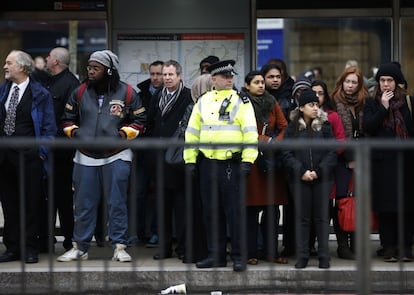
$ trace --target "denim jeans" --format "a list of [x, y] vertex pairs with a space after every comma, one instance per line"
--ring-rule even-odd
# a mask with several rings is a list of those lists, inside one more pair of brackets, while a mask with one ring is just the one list
[[128, 225], [127, 192], [130, 172], [130, 163], [121, 160], [117, 160], [113, 162], [102, 166], [86, 166], [79, 164], [74, 164], [73, 180], [75, 192], [74, 193], [74, 221], [75, 219], [73, 240], [78, 243], [78, 248], [83, 251], [88, 251], [95, 228], [99, 204], [102, 197], [108, 209], [109, 237], [113, 247], [118, 243], [127, 245]]

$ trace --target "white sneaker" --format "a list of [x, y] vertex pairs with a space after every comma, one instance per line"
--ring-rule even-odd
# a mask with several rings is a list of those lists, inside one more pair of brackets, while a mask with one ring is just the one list
[[127, 262], [131, 262], [132, 259], [130, 255], [125, 251], [126, 247], [126, 245], [120, 244], [116, 244], [116, 248], [114, 250], [114, 254], [112, 258], [113, 261]]
[[57, 258], [57, 261], [62, 262], [66, 262], [78, 260], [87, 260], [88, 258], [88, 253], [80, 250], [77, 248], [77, 244], [75, 243], [73, 243], [73, 248], [66, 252], [62, 255]]

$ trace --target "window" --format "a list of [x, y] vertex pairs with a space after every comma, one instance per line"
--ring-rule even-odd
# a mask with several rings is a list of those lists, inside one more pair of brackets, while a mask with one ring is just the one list
[[259, 69], [269, 58], [281, 58], [286, 62], [290, 76], [296, 76], [306, 70], [315, 67], [321, 67], [323, 72], [322, 78], [331, 90], [348, 60], [356, 60], [367, 78], [373, 76], [372, 69], [383, 62], [391, 60], [391, 19], [382, 18], [288, 18], [268, 20], [258, 19], [258, 49], [257, 61]]
[[[74, 21], [66, 20], [55, 20], [51, 21], [47, 20], [19, 21], [0, 21], [0, 50], [2, 62], [10, 51], [14, 49], [20, 49], [30, 54], [33, 58], [38, 55], [46, 57], [52, 48], [59, 46], [69, 48], [69, 40], [73, 38], [77, 38], [76, 52], [70, 52], [74, 57], [71, 61], [71, 70], [78, 75], [81, 80], [86, 76], [86, 70], [87, 60], [89, 56], [93, 51], [100, 50], [107, 48], [106, 20], [78, 20]], [[1, 76], [0, 80], [5, 79]]]

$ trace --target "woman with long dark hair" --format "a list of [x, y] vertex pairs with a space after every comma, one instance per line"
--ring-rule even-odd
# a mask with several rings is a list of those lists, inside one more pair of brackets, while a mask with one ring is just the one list
[[[246, 196], [247, 215], [248, 253], [248, 264], [257, 264], [259, 257], [277, 263], [285, 264], [289, 261], [278, 254], [278, 228], [280, 216], [279, 205], [283, 205], [287, 203], [287, 197], [286, 184], [283, 173], [277, 170], [264, 172], [257, 161], [253, 165], [251, 173], [247, 179]], [[265, 90], [265, 85], [264, 78], [261, 72], [257, 71], [251, 71], [246, 76], [243, 91], [250, 99], [254, 108], [259, 135], [259, 142], [272, 144], [282, 139], [287, 126], [287, 122], [281, 109], [275, 98]], [[258, 221], [260, 212], [263, 212], [261, 223], [263, 242], [263, 251], [259, 253], [257, 240], [259, 226]], [[277, 157], [270, 157], [269, 159], [277, 161]], [[271, 181], [272, 189], [269, 189], [269, 181]]]

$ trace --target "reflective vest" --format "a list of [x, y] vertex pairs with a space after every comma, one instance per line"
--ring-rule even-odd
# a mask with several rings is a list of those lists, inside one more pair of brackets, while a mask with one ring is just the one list
[[[257, 157], [258, 153], [257, 145], [258, 143], [258, 137], [255, 114], [252, 105], [247, 97], [240, 97], [236, 90], [213, 90], [206, 93], [200, 98], [194, 106], [185, 134], [185, 142], [191, 144], [227, 144], [222, 146], [209, 146], [189, 147], [184, 149], [184, 159], [185, 163], [196, 163], [196, 161], [199, 151], [207, 158], [211, 159], [222, 160], [231, 159], [234, 154], [240, 154], [241, 161], [253, 163]], [[223, 108], [223, 102], [227, 97], [229, 101], [224, 113], [219, 110]]]

